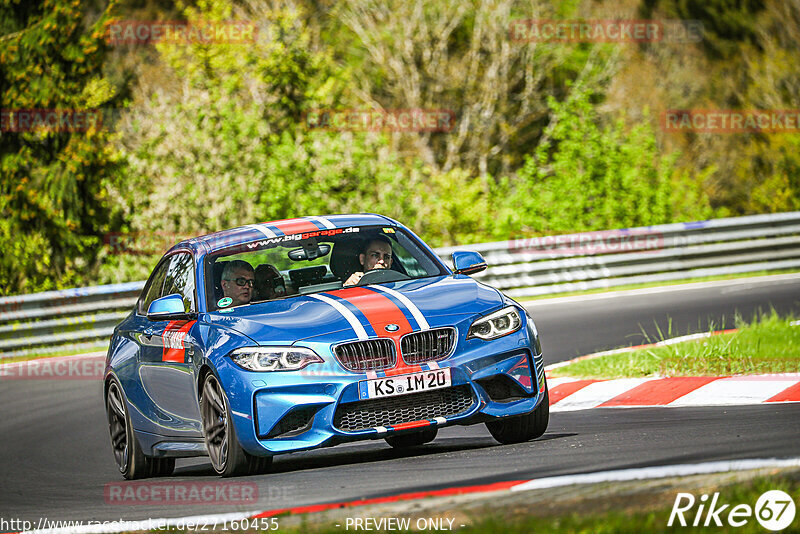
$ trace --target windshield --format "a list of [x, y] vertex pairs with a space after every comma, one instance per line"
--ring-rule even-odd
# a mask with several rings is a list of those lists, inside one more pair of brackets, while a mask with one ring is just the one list
[[246, 243], [207, 255], [204, 263], [208, 299], [207, 306], [209, 311], [231, 309], [237, 306], [354, 286], [428, 277], [447, 274], [439, 261], [422, 248], [417, 240], [402, 229], [372, 226], [362, 226], [292, 235]]

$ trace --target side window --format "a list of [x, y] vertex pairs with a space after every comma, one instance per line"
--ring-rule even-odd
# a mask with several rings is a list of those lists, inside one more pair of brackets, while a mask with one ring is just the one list
[[163, 290], [160, 296], [165, 296], [173, 294], [180, 294], [183, 298], [185, 311], [190, 312], [196, 311], [195, 300], [194, 302], [195, 284], [193, 262], [192, 256], [187, 253], [181, 253], [175, 255], [170, 259], [164, 282]]
[[145, 315], [151, 303], [156, 299], [160, 297], [167, 271], [170, 261], [164, 261], [158, 265], [158, 266], [151, 276], [140, 298], [139, 303], [138, 314]]
[[420, 265], [419, 261], [397, 242], [393, 242], [393, 262], [399, 262], [408, 275], [413, 278], [416, 277], [425, 276], [427, 273], [424, 267]]

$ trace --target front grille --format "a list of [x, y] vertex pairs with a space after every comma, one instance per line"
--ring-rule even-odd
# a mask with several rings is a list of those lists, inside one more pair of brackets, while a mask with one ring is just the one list
[[394, 342], [389, 339], [369, 339], [371, 340], [358, 341], [339, 345], [334, 348], [334, 353], [337, 359], [347, 370], [361, 372], [365, 371], [387, 369], [395, 366], [396, 362], [396, 355]]
[[449, 355], [453, 347], [455, 339], [455, 330], [452, 328], [441, 328], [437, 329], [412, 333], [403, 337], [401, 341], [401, 349], [404, 360], [409, 364], [414, 364], [427, 362], [442, 359]]
[[431, 391], [342, 404], [337, 408], [334, 418], [334, 426], [346, 432], [351, 432], [414, 421], [453, 416], [466, 411], [473, 403], [472, 391], [469, 385], [461, 385]]

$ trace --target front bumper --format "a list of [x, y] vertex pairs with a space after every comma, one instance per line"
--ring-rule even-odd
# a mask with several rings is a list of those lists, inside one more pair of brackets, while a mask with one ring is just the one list
[[[490, 342], [475, 339], [461, 342], [456, 353], [442, 361], [406, 367], [403, 373], [450, 367], [452, 387], [369, 400], [359, 399], [359, 382], [384, 375], [380, 372], [368, 374], [343, 371], [329, 352], [326, 360], [334, 363], [314, 366], [292, 373], [260, 373], [243, 371], [230, 362], [230, 369], [219, 369], [221, 377], [233, 387], [226, 387], [239, 440], [244, 450], [255, 455], [271, 455], [312, 449], [350, 441], [379, 438], [432, 426], [441, 427], [457, 424], [466, 425], [529, 413], [536, 409], [543, 397], [545, 378], [541, 353], [537, 353], [538, 343], [532, 343], [536, 333], [528, 328]], [[309, 346], [320, 354], [327, 347]]]

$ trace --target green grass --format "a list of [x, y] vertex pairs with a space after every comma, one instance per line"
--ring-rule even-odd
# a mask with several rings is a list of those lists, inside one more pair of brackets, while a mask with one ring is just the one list
[[774, 311], [759, 317], [749, 324], [737, 319], [738, 332], [664, 346], [582, 360], [551, 371], [551, 376], [567, 376], [581, 378], [608, 378], [666, 376], [714, 376], [800, 372], [800, 326], [790, 326], [794, 318], [781, 318]]
[[525, 297], [517, 299], [520, 302], [527, 302], [561, 297], [585, 295], [597, 294], [610, 292], [668, 286], [680, 285], [690, 283], [696, 283], [712, 281], [732, 280], [762, 276], [796, 273], [800, 272], [795, 269], [787, 269], [789, 270], [761, 271], [728, 275], [721, 275], [691, 278], [671, 281], [620, 285], [622, 286], [556, 293], [531, 297]]
[[[727, 513], [735, 504], [747, 504], [753, 509], [760, 495], [769, 490], [779, 489], [796, 498], [800, 489], [800, 480], [794, 475], [756, 479], [715, 490], [720, 492], [719, 504], [731, 503], [730, 507], [719, 516], [724, 527], [681, 527], [677, 522], [667, 528], [675, 493], [665, 506], [650, 510], [637, 509], [635, 496], [630, 505], [623, 508], [614, 508], [604, 513], [574, 513], [553, 517], [536, 517], [532, 515], [519, 517], [509, 520], [502, 516], [493, 516], [460, 530], [464, 534], [478, 533], [497, 534], [503, 533], [516, 534], [543, 532], [555, 534], [588, 533], [629, 533], [633, 534], [671, 532], [713, 532], [760, 533], [767, 532], [753, 516], [749, 518], [747, 524], [741, 527], [731, 527], [726, 523]], [[796, 516], [792, 524], [780, 532], [785, 533], [800, 533], [800, 519]], [[698, 507], [697, 502], [691, 512], [687, 512], [684, 516], [690, 526]], [[694, 492], [696, 498], [700, 497], [700, 492]]]

